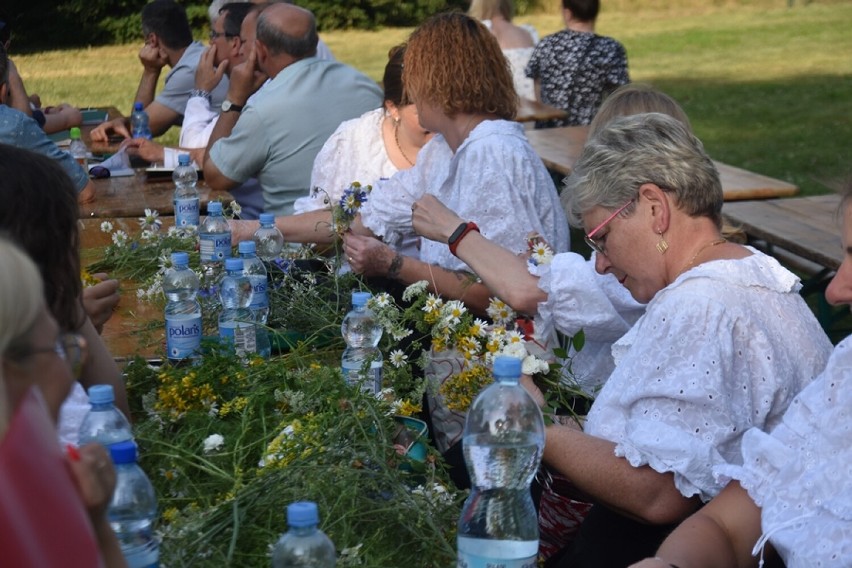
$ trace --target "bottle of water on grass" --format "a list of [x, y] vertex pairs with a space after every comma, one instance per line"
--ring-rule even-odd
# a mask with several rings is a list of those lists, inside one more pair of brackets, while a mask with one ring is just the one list
[[171, 255], [172, 265], [163, 276], [162, 287], [167, 302], [165, 310], [165, 324], [167, 356], [172, 363], [176, 364], [186, 359], [199, 357], [202, 328], [201, 308], [197, 298], [199, 287], [199, 281], [195, 272], [189, 268], [189, 255], [185, 252], [176, 252]]
[[341, 328], [343, 338], [347, 346], [342, 355], [342, 370], [345, 380], [352, 385], [359, 385], [363, 390], [374, 393], [380, 392], [382, 387], [382, 353], [377, 347], [382, 335], [382, 328], [372, 311], [366, 305], [372, 295], [368, 292], [360, 292], [354, 291], [352, 295], [352, 309], [344, 318]]
[[222, 343], [231, 346], [239, 356], [257, 352], [254, 317], [249, 307], [251, 303], [253, 294], [251, 281], [244, 273], [243, 258], [229, 258], [225, 260], [226, 273], [219, 287], [219, 295], [222, 307], [219, 319], [219, 333]]
[[179, 154], [178, 159], [178, 167], [173, 171], [172, 178], [175, 185], [174, 198], [175, 225], [179, 227], [198, 226], [200, 219], [199, 195], [196, 187], [198, 179], [198, 174], [195, 167], [191, 165], [189, 154]]
[[336, 564], [336, 553], [334, 545], [327, 535], [318, 528], [319, 520], [317, 504], [306, 501], [292, 503], [287, 508], [287, 515], [288, 531], [282, 535], [273, 548], [272, 557], [272, 568], [333, 568]]
[[114, 406], [114, 386], [107, 384], [92, 385], [88, 390], [89, 400], [91, 405], [90, 409], [82, 421], [79, 432], [78, 445], [83, 445], [90, 442], [97, 442], [108, 448], [112, 445], [121, 442], [134, 440], [131, 425], [123, 413]]
[[521, 360], [510, 357], [496, 357], [493, 368], [495, 382], [483, 390], [474, 400], [467, 414], [463, 435], [463, 450], [472, 485], [471, 493], [464, 504], [457, 531], [458, 565], [473, 568], [496, 566], [511, 568], [536, 568], [539, 541], [538, 518], [531, 496], [530, 486], [540, 463], [544, 445], [544, 421], [538, 405], [520, 384]]
[[248, 277], [251, 283], [253, 292], [249, 307], [254, 317], [258, 354], [268, 359], [271, 355], [271, 348], [268, 330], [266, 329], [270, 307], [267, 289], [267, 269], [255, 253], [255, 241], [241, 241], [238, 245], [238, 252], [244, 264], [244, 275]]
[[137, 448], [134, 442], [128, 441], [113, 445], [109, 448], [116, 472], [116, 485], [107, 513], [110, 524], [118, 539], [123, 556], [130, 568], [157, 568], [159, 559], [159, 542], [153, 530], [157, 515], [157, 501], [154, 489], [149, 479], [137, 463]]

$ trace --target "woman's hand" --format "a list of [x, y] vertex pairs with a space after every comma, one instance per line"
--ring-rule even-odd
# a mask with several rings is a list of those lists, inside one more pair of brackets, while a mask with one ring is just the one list
[[120, 298], [118, 291], [119, 283], [117, 279], [110, 279], [106, 273], [96, 273], [91, 276], [101, 282], [92, 286], [85, 287], [83, 290], [82, 299], [85, 312], [91, 320], [96, 330], [100, 334], [104, 324], [108, 321], [119, 302]]
[[446, 206], [433, 195], [427, 194], [412, 205], [412, 220], [415, 233], [434, 241], [445, 243], [456, 229], [464, 220]]
[[232, 219], [228, 221], [232, 236], [232, 242], [238, 243], [245, 240], [252, 240], [254, 234], [260, 226], [258, 221], [248, 220], [240, 220]]
[[104, 517], [111, 500], [116, 482], [116, 474], [109, 453], [101, 444], [92, 442], [78, 448], [69, 445], [67, 449], [71, 471], [76, 483], [79, 495], [94, 524], [100, 519]]
[[344, 236], [344, 252], [353, 272], [367, 276], [386, 276], [396, 253], [388, 246], [377, 239], [348, 232]]

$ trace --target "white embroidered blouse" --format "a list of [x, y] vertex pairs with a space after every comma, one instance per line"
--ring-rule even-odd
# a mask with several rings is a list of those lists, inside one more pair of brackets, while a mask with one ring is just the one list
[[[388, 180], [377, 182], [367, 202], [361, 207], [361, 218], [364, 225], [394, 247], [402, 237], [412, 234], [411, 205], [426, 193], [432, 194], [463, 218], [477, 223], [483, 235], [503, 247], [518, 253], [525, 250], [527, 234], [534, 231], [542, 235], [559, 253], [569, 249], [569, 232], [566, 218], [550, 175], [526, 138], [521, 125], [513, 121], [485, 120], [477, 126], [454, 154], [442, 136], [438, 134], [423, 147], [413, 168], [401, 171]], [[423, 239], [419, 260], [451, 270], [470, 270], [465, 264], [450, 253], [447, 245]]]
[[615, 442], [615, 455], [626, 458], [635, 468], [646, 464], [659, 472], [673, 472], [677, 489], [686, 497], [698, 494], [706, 502], [723, 488], [713, 477], [713, 466], [742, 463], [740, 444], [744, 433], [753, 426], [768, 432], [777, 425], [792, 400], [826, 365], [832, 346], [815, 317], [798, 293], [800, 280], [772, 258], [753, 250], [754, 254], [744, 259], [707, 262], [687, 271], [653, 298], [640, 320], [612, 346], [616, 368], [599, 393], [588, 416], [585, 432]]
[[[852, 566], [852, 337], [848, 337], [835, 348], [825, 369], [819, 377], [795, 398], [780, 423], [770, 434], [756, 429], [748, 430], [743, 437], [742, 448], [744, 458], [742, 466], [721, 466], [715, 471], [721, 483], [737, 478], [761, 510], [763, 536], [755, 547], [754, 554], [758, 553], [765, 539], [770, 540], [788, 568]], [[795, 354], [801, 357], [807, 356], [806, 346], [801, 345]]]

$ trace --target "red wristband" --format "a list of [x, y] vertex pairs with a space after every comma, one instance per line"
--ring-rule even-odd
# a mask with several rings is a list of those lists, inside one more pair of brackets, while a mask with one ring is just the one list
[[452, 254], [457, 257], [456, 250], [459, 244], [462, 240], [469, 232], [473, 231], [480, 232], [479, 228], [475, 222], [470, 221], [460, 224], [458, 227], [449, 238], [447, 243]]

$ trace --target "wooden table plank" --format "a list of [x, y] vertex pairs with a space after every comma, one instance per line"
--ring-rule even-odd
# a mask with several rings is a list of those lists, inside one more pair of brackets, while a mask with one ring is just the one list
[[[573, 167], [580, 156], [590, 128], [584, 127], [562, 127], [545, 129], [527, 130], [525, 134], [547, 168], [563, 175], [570, 175]], [[718, 170], [723, 189], [725, 201], [772, 198], [792, 196], [798, 193], [798, 188], [790, 183], [719, 162], [713, 161]]]
[[[147, 179], [143, 170], [135, 176], [119, 177], [93, 180], [96, 192], [96, 199], [93, 203], [80, 205], [80, 218], [96, 217], [100, 218], [143, 217], [145, 208], [157, 210], [161, 215], [172, 215], [174, 211], [173, 201], [174, 185], [170, 177]], [[229, 192], [213, 190], [202, 181], [198, 181], [198, 188], [202, 211], [209, 200], [222, 200], [227, 203], [233, 199]]]
[[566, 118], [568, 114], [567, 111], [546, 104], [536, 100], [521, 98], [515, 120], [519, 122], [524, 122], [541, 121]]
[[836, 214], [839, 203], [839, 195], [833, 194], [800, 198], [734, 202], [724, 204], [722, 213], [729, 223], [741, 228], [750, 238], [763, 241], [771, 247], [778, 247], [827, 269], [836, 270], [843, 260], [839, 220]]

